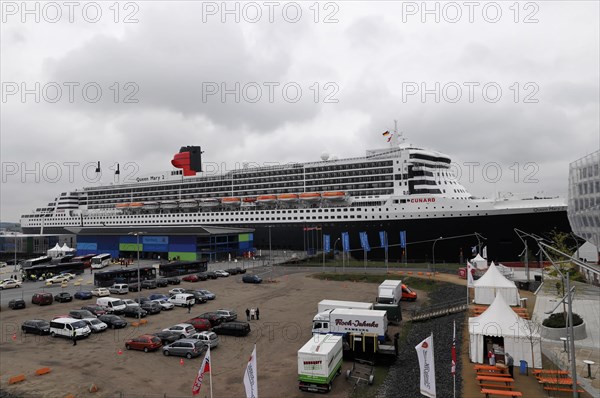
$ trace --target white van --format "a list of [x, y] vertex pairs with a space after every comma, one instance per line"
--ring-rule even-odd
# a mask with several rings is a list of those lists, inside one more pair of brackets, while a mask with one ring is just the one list
[[107, 312], [115, 314], [119, 314], [123, 313], [126, 308], [125, 303], [120, 299], [112, 297], [101, 297], [97, 299], [96, 305], [103, 307]]
[[75, 331], [76, 338], [80, 338], [87, 337], [92, 333], [87, 323], [81, 320], [70, 318], [64, 317], [66, 318], [57, 318], [53, 319], [50, 323], [50, 335], [53, 337], [59, 336], [63, 336], [69, 338], [73, 338], [73, 331]]
[[179, 294], [175, 294], [167, 300], [177, 306], [187, 307], [189, 304], [194, 305], [195, 301], [195, 299], [194, 295], [185, 293], [181, 293]]
[[127, 284], [115, 284], [111, 286], [108, 289], [111, 294], [127, 294], [129, 290], [129, 285]]

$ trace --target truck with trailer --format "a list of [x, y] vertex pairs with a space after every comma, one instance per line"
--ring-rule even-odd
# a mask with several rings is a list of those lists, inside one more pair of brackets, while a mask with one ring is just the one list
[[377, 303], [382, 304], [396, 304], [401, 301], [402, 297], [402, 280], [385, 280], [379, 285], [378, 290]]
[[368, 333], [377, 335], [377, 339], [381, 342], [385, 342], [388, 325], [388, 321], [386, 311], [355, 309], [332, 309], [316, 314], [313, 319], [312, 334], [325, 334], [329, 333], [341, 335], [346, 335], [349, 333], [359, 333], [363, 334]]
[[316, 392], [331, 392], [333, 379], [341, 373], [343, 357], [343, 350], [342, 337], [337, 335], [329, 334], [315, 334], [298, 352], [298, 373], [299, 389], [303, 391]]
[[345, 301], [335, 300], [329, 300], [325, 299], [318, 303], [318, 313], [320, 313], [328, 310], [337, 309], [358, 309], [373, 310], [373, 304], [364, 302]]

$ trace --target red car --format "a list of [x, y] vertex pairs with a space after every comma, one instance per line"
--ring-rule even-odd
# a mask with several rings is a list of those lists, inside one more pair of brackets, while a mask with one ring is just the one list
[[151, 335], [141, 335], [141, 336], [134, 338], [130, 340], [126, 341], [125, 346], [127, 350], [133, 349], [136, 350], [142, 350], [145, 352], [147, 352], [159, 349], [162, 345], [161, 339], [159, 337]]
[[195, 282], [199, 281], [199, 279], [197, 275], [193, 274], [192, 275], [188, 275], [182, 278], [183, 281], [190, 282]]
[[198, 331], [207, 331], [211, 330], [212, 326], [210, 320], [202, 318], [196, 317], [185, 321], [185, 323], [191, 324]]

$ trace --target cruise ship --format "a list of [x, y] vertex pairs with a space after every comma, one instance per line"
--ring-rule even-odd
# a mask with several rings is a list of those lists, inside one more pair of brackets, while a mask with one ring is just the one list
[[[24, 233], [72, 233], [87, 228], [98, 230], [105, 227], [158, 228], [167, 232], [174, 227], [215, 226], [254, 228], [254, 246], [262, 249], [299, 250], [317, 250], [321, 248], [322, 234], [329, 234], [333, 250], [341, 250], [340, 233], [349, 232], [352, 255], [363, 258], [359, 233], [366, 232], [371, 250], [368, 257], [381, 257], [385, 251], [381, 248], [380, 231], [386, 231], [390, 261], [399, 261], [404, 256], [409, 260], [456, 262], [471, 255], [474, 247], [486, 246], [488, 259], [498, 261], [517, 260], [524, 247], [513, 228], [542, 235], [553, 229], [570, 231], [564, 199], [557, 197], [475, 199], [457, 180], [451, 169], [451, 158], [445, 154], [410, 144], [394, 133], [387, 148], [367, 150], [365, 156], [341, 159], [323, 154], [320, 161], [260, 167], [244, 167], [219, 174], [200, 172], [200, 147], [186, 147], [171, 161], [175, 168], [165, 172], [139, 177], [132, 183], [91, 186], [62, 193], [47, 205], [21, 216], [21, 225]], [[400, 231], [406, 231], [406, 247], [400, 249]], [[195, 170], [190, 166], [189, 155], [193, 151], [192, 164], [196, 164]], [[181, 154], [189, 157], [182, 162]]]

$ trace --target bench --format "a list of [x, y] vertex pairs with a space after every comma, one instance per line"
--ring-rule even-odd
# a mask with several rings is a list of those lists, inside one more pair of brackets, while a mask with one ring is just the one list
[[[573, 392], [573, 390], [568, 388], [564, 388], [554, 387], [545, 386], [544, 389], [544, 390], [551, 391], [572, 392]], [[579, 393], [581, 393], [586, 392], [582, 389], [575, 390]]]
[[513, 386], [509, 385], [505, 385], [491, 384], [483, 383], [479, 385], [482, 388], [486, 388], [501, 389], [505, 389], [512, 390]]
[[518, 391], [509, 391], [497, 390], [487, 389], [483, 389], [482, 388], [481, 393], [486, 395], [486, 398], [489, 398], [490, 395], [495, 395], [513, 397], [522, 397], [522, 393]]
[[21, 382], [25, 380], [25, 375], [23, 374], [15, 376], [14, 376], [10, 378], [8, 382], [10, 384], [8, 385], [15, 384]]
[[51, 369], [49, 367], [46, 367], [38, 369], [35, 372], [36, 375], [43, 375], [51, 372]]
[[499, 371], [477, 371], [476, 375], [479, 376], [485, 376], [504, 377], [511, 377], [509, 373], [503, 373]]

